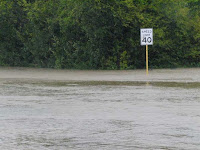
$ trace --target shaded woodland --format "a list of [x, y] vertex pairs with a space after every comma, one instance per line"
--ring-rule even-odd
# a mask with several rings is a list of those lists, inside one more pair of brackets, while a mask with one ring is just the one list
[[108, 0], [0, 0], [0, 66], [7, 66], [38, 67], [55, 68], [78, 69], [132, 69], [145, 68], [145, 47], [140, 45], [140, 28], [153, 28], [154, 32], [154, 45], [149, 47], [149, 68], [156, 68], [194, 67], [200, 67], [200, 0]]

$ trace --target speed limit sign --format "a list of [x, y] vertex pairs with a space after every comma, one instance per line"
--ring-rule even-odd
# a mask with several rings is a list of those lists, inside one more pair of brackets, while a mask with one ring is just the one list
[[153, 29], [151, 28], [143, 28], [141, 29], [140, 30], [141, 43], [140, 41], [141, 45], [153, 45]]
[[141, 28], [140, 31], [140, 41], [141, 45], [146, 45], [146, 73], [148, 76], [148, 45], [153, 45], [153, 28]]

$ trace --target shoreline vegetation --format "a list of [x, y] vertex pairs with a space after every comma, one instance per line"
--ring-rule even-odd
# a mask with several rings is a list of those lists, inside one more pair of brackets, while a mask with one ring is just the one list
[[158, 1], [148, 0], [58, 0], [1, 0], [0, 5], [0, 66], [47, 68], [86, 70], [122, 70], [145, 69], [145, 47], [140, 45], [140, 28], [153, 28], [154, 33], [154, 45], [149, 47], [149, 69], [166, 68], [177, 68], [200, 67], [200, 0], [160, 0]]

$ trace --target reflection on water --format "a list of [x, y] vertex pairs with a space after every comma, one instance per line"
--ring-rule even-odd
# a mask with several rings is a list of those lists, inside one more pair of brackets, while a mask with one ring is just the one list
[[0, 149], [8, 150], [13, 149], [70, 149], [84, 149], [88, 150], [92, 149], [107, 150], [119, 149], [128, 150], [136, 149], [141, 150], [152, 150], [156, 149], [171, 150], [195, 150], [200, 148], [200, 93], [200, 88], [199, 83], [151, 82], [102, 82], [98, 81], [88, 82], [38, 82], [34, 80], [30, 82], [15, 81], [5, 82], [1, 82], [0, 89]]

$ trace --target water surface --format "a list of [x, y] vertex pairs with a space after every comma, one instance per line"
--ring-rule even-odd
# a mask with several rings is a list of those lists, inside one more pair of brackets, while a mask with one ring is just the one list
[[0, 149], [6, 150], [15, 149], [25, 150], [29, 149], [34, 150], [42, 149], [47, 150], [52, 149], [75, 150], [103, 150], [134, 150], [195, 150], [200, 149], [200, 91], [199, 82], [152, 81], [119, 81], [56, 81], [31, 79], [6, 79], [0, 79]]

